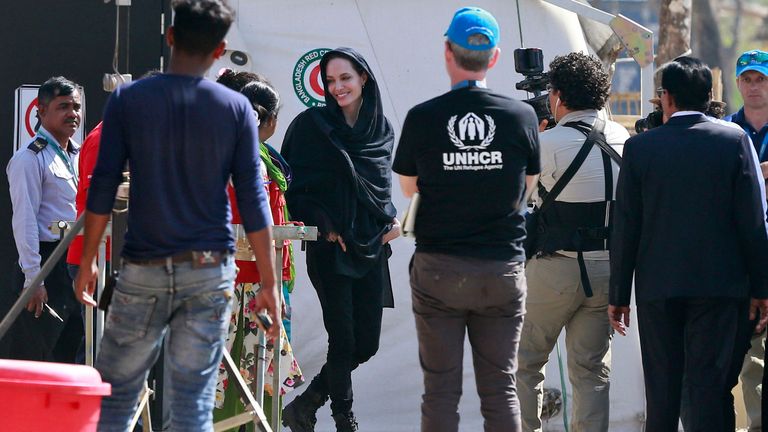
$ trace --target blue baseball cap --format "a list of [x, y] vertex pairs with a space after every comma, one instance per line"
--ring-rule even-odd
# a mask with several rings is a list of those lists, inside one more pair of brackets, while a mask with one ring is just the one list
[[[445, 35], [450, 41], [466, 49], [475, 51], [486, 50], [496, 47], [499, 39], [499, 27], [495, 18], [486, 10], [476, 7], [465, 7], [456, 11], [447, 31]], [[469, 45], [469, 37], [476, 34], [481, 34], [486, 36], [489, 40], [489, 44], [475, 45]]]
[[768, 52], [757, 50], [752, 50], [743, 53], [737, 60], [736, 71], [736, 76], [739, 77], [743, 72], [753, 70], [759, 72], [764, 75], [768, 76]]

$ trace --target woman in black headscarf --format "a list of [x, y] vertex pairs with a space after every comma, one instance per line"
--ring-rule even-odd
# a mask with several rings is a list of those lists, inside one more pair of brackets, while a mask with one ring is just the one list
[[352, 413], [351, 371], [372, 357], [378, 348], [381, 329], [382, 307], [393, 305], [387, 258], [392, 254], [388, 242], [399, 235], [399, 225], [391, 198], [391, 161], [394, 139], [392, 127], [384, 116], [379, 89], [369, 66], [360, 54], [349, 48], [339, 48], [325, 54], [320, 63], [327, 106], [306, 110], [294, 120], [287, 130], [281, 153], [293, 169], [293, 181], [285, 195], [294, 220], [317, 226], [323, 239], [307, 244], [307, 269], [323, 310], [323, 319], [329, 338], [327, 361], [305, 392], [285, 407], [282, 422], [294, 432], [314, 431], [317, 410], [330, 396], [332, 414], [338, 431], [357, 431], [357, 424]]

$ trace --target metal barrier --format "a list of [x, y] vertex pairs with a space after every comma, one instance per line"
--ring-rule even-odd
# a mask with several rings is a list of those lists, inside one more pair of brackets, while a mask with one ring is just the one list
[[[264, 332], [259, 329], [256, 350], [256, 371], [250, 390], [239, 371], [239, 366], [235, 364], [228, 352], [224, 351], [225, 366], [230, 378], [230, 382], [234, 381], [243, 399], [246, 403], [246, 412], [227, 419], [222, 420], [214, 424], [214, 430], [218, 432], [242, 425], [252, 421], [261, 431], [268, 431], [266, 419], [261, 408], [264, 396], [266, 361], [266, 338]], [[281, 225], [272, 227], [272, 235], [276, 245], [275, 270], [279, 293], [276, 306], [278, 311], [282, 311], [282, 271], [284, 240], [316, 241], [318, 232], [317, 227], [298, 225]], [[271, 431], [280, 431], [280, 390], [282, 382], [280, 375], [280, 368], [282, 353], [282, 332], [278, 332], [278, 338], [273, 342], [273, 378], [272, 385], [273, 393]]]

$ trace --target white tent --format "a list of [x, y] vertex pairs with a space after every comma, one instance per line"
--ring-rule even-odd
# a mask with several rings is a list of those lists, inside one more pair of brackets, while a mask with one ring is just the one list
[[[466, 4], [453, 0], [230, 0], [238, 10], [237, 23], [228, 36], [230, 50], [212, 69], [212, 74], [222, 67], [255, 71], [268, 77], [278, 87], [283, 103], [278, 130], [270, 142], [279, 148], [285, 130], [293, 117], [310, 105], [322, 100], [316, 89], [322, 89], [315, 68], [323, 49], [347, 46], [355, 48], [365, 56], [380, 84], [386, 113], [398, 135], [407, 111], [413, 105], [448, 91], [449, 83], [443, 64], [443, 35], [454, 11]], [[380, 351], [374, 358], [354, 372], [355, 411], [364, 432], [418, 431], [422, 385], [408, 282], [407, 265], [414, 248], [412, 240], [398, 239], [393, 244], [394, 253], [390, 263], [397, 308], [385, 310]], [[515, 83], [524, 78], [515, 72], [512, 53], [515, 48], [542, 47], [546, 65], [556, 55], [588, 49], [576, 14], [538, 0], [482, 0], [473, 3], [492, 12], [500, 22], [502, 57], [488, 77], [489, 87], [501, 93], [522, 99], [530, 96], [515, 90]], [[637, 330], [633, 328], [630, 337], [614, 339], [611, 393], [611, 431], [640, 431], [644, 415], [643, 386]], [[319, 303], [306, 275], [303, 254], [297, 253], [297, 282], [293, 297], [293, 344], [295, 353], [308, 380], [319, 371], [326, 354], [327, 335], [323, 329]], [[483, 426], [467, 342], [464, 372], [464, 396], [460, 404], [461, 431], [481, 431]], [[560, 378], [554, 354], [547, 369], [546, 386], [560, 388]], [[327, 404], [318, 414], [318, 431], [333, 430]], [[401, 216], [408, 203], [395, 186], [394, 200]], [[563, 430], [561, 414], [549, 423], [546, 430]]]

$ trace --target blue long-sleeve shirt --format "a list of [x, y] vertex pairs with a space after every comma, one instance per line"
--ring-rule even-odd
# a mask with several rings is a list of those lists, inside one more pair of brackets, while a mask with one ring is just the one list
[[[13, 211], [12, 222], [14, 238], [19, 256], [19, 263], [25, 276], [25, 286], [29, 284], [39, 272], [41, 267], [41, 257], [39, 253], [39, 243], [59, 240], [59, 236], [52, 233], [49, 228], [52, 222], [64, 220], [71, 221], [75, 219], [75, 198], [77, 187], [77, 144], [70, 140], [67, 152], [58, 153], [53, 146], [60, 146], [41, 125], [32, 143], [27, 147], [20, 148], [10, 160], [6, 169]], [[66, 162], [62, 157], [68, 158]]]
[[88, 196], [87, 209], [97, 215], [111, 212], [125, 162], [129, 162], [131, 181], [127, 232], [123, 253], [125, 257], [139, 259], [166, 257], [187, 250], [234, 250], [234, 240], [229, 222], [231, 215], [226, 188], [231, 176], [236, 191], [242, 222], [247, 232], [258, 231], [271, 222], [268, 203], [261, 179], [257, 122], [251, 106], [245, 97], [216, 83], [192, 76], [165, 74], [124, 85], [111, 95], [105, 111], [99, 158], [92, 177]]

